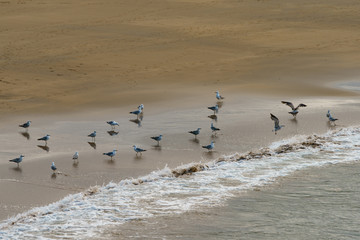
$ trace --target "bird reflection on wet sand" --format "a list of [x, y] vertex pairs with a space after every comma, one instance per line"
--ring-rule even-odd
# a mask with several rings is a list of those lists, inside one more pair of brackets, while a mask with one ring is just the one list
[[96, 149], [96, 143], [94, 142], [88, 142], [89, 145], [94, 149]]
[[30, 140], [30, 134], [26, 131], [24, 132], [20, 132], [20, 134], [28, 140]]
[[106, 132], [111, 136], [113, 136], [118, 135], [119, 131], [117, 132], [113, 130], [109, 131]]
[[216, 123], [218, 119], [217, 115], [210, 115], [207, 117], [215, 121]]
[[50, 148], [46, 145], [37, 145], [37, 146], [47, 152], [51, 151], [50, 150]]
[[128, 120], [138, 125], [138, 127], [141, 127], [141, 123], [142, 121], [138, 119], [132, 119]]
[[189, 141], [195, 144], [199, 144], [200, 143], [199, 139], [195, 138], [191, 139]]
[[20, 166], [9, 168], [16, 172], [22, 173], [22, 168]]

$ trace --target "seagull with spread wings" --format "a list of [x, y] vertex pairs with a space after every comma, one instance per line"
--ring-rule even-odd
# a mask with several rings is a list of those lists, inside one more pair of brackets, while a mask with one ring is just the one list
[[297, 115], [299, 111], [297, 110], [301, 107], [306, 107], [308, 106], [302, 103], [300, 103], [295, 109], [294, 105], [290, 102], [285, 101], [281, 101], [281, 103], [285, 104], [291, 108], [292, 110], [292, 111], [288, 113], [291, 114], [292, 114], [294, 118], [296, 118], [296, 114]]
[[276, 135], [278, 130], [279, 131], [282, 127], [285, 127], [285, 125], [280, 125], [279, 123], [279, 119], [274, 115], [270, 113], [271, 117], [271, 120], [275, 121], [274, 122], [274, 128], [273, 133], [274, 131]]

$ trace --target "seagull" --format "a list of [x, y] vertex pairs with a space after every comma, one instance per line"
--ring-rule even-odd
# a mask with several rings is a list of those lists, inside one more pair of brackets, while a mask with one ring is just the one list
[[279, 119], [274, 115], [270, 113], [271, 117], [271, 118], [274, 122], [275, 126], [274, 124], [274, 128], [273, 133], [274, 131], [276, 135], [277, 133], [277, 131], [281, 129], [281, 128], [286, 126], [282, 125], [279, 125]]
[[216, 132], [220, 130], [219, 128], [214, 127], [213, 123], [211, 123], [211, 127], [210, 127], [212, 131], [212, 132], [216, 134]]
[[88, 135], [89, 138], [90, 136], [95, 143], [96, 131], [93, 132]]
[[158, 135], [160, 136], [155, 136], [150, 138], [153, 139], [156, 141], [157, 141], [157, 142], [159, 146], [159, 143], [162, 139], [162, 135]]
[[193, 134], [195, 137], [195, 139], [200, 132], [201, 128], [199, 128], [196, 130], [187, 132]]
[[147, 151], [147, 150], [139, 148], [135, 145], [133, 145], [133, 148], [136, 153], [136, 156], [139, 152], [140, 154], [141, 156], [142, 154], [142, 152]]
[[108, 124], [113, 128], [115, 128], [116, 125], [119, 126], [119, 123], [115, 121], [107, 121]]
[[139, 107], [142, 111], [144, 109], [144, 105], [142, 104], [141, 103], [138, 107], [139, 110]]
[[79, 156], [79, 154], [80, 153], [76, 152], [75, 153], [73, 156], [73, 160], [78, 160]]
[[334, 125], [337, 125], [335, 123], [336, 119], [337, 121], [338, 119], [332, 117], [330, 113], [330, 110], [328, 110], [328, 112], [326, 116], [327, 116], [330, 122], [334, 122]]
[[294, 118], [296, 118], [296, 114], [297, 115], [299, 111], [298, 112], [299, 107], [307, 107], [307, 105], [306, 105], [302, 103], [301, 103], [295, 108], [293, 104], [290, 102], [285, 101], [281, 101], [281, 103], [285, 104], [291, 108], [292, 110], [292, 111], [288, 113], [291, 114], [292, 114]]
[[18, 126], [26, 129], [30, 127], [31, 121], [27, 121], [26, 123], [20, 125]]
[[47, 146], [47, 142], [50, 138], [50, 136], [48, 133], [47, 135], [36, 140], [46, 141], [45, 142]]
[[22, 162], [24, 155], [20, 155], [20, 157], [13, 159], [9, 160], [9, 162], [12, 162], [17, 163], [18, 168], [19, 167], [19, 163]]
[[112, 152], [104, 153], [102, 154], [105, 155], [106, 155], [111, 157], [111, 161], [112, 159], [116, 154], [117, 150], [114, 149]]
[[210, 151], [211, 150], [214, 148], [214, 142], [213, 141], [209, 144], [211, 145], [202, 146], [202, 148], [204, 148]]
[[219, 112], [218, 111], [219, 106], [217, 105], [213, 106], [207, 108], [209, 109], [213, 111], [214, 111], [214, 115]]
[[219, 100], [221, 100], [225, 98], [223, 97], [219, 94], [219, 91], [214, 92], [216, 93], [216, 98]]
[[58, 169], [57, 168], [54, 163], [55, 162], [52, 162], [51, 168], [54, 172]]
[[140, 105], [139, 107], [138, 105], [138, 110], [136, 110], [129, 113], [132, 114], [137, 115], [137, 120], [139, 117], [139, 116], [142, 112], [142, 108], [144, 107]]

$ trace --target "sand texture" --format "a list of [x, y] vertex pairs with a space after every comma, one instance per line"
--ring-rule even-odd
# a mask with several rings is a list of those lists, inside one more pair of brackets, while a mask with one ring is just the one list
[[[85, 191], [88, 187], [140, 176], [165, 167], [174, 168], [186, 163], [210, 161], [227, 154], [256, 150], [279, 140], [299, 134], [323, 133], [330, 130], [357, 124], [360, 117], [359, 91], [348, 91], [360, 88], [358, 82], [360, 55], [360, 2], [353, 0], [296, 0], [291, 1], [273, 0], [244, 0], [234, 1], [212, 0], [91, 0], [87, 1], [73, 0], [0, 0], [0, 191], [4, 193], [0, 199], [0, 220], [29, 209], [56, 201], [69, 194]], [[216, 120], [208, 117], [213, 113], [206, 108], [216, 103], [215, 93], [217, 89], [226, 97]], [[308, 107], [301, 110], [296, 120], [289, 115], [290, 108], [282, 104], [281, 100], [306, 103]], [[145, 105], [144, 118], [140, 125], [129, 113], [141, 103]], [[272, 131], [273, 123], [270, 119], [270, 112], [276, 115], [285, 126], [276, 136]], [[329, 123], [325, 115], [329, 108], [339, 120], [336, 128]], [[133, 143], [148, 150], [142, 157], [137, 157], [132, 148]], [[25, 157], [19, 168], [8, 160], [19, 156], [24, 153]], [[114, 162], [102, 154], [114, 149], [119, 150]], [[116, 120], [121, 124], [113, 133], [105, 121]], [[201, 147], [214, 140], [216, 148], [211, 154]], [[52, 135], [47, 147], [36, 139], [46, 134]], [[210, 125], [211, 121], [222, 130], [216, 137], [211, 134]], [[164, 134], [164, 139], [160, 147], [149, 137]], [[99, 133], [94, 147], [87, 135], [95, 130]], [[31, 119], [33, 124], [27, 132], [17, 126]], [[196, 139], [187, 132], [202, 127], [202, 134]], [[54, 161], [62, 174], [53, 175], [49, 165]], [[79, 163], [74, 163], [72, 156], [76, 150], [80, 153]]]
[[181, 0], [165, 1], [161, 0], [143, 1], [136, 0], [82, 1], [65, 0], [57, 1], [28, 0], [8, 1], [0, 1], [0, 113], [9, 113], [70, 111], [82, 107], [122, 106], [138, 102], [185, 98], [217, 89], [241, 93], [280, 94], [292, 96], [351, 95], [351, 93], [329, 87], [323, 84], [334, 81], [355, 80], [360, 62], [359, 1], [325, 0], [320, 1], [304, 0], [299, 1], [263, 0], [224, 1], [202, 0], [187, 1]]

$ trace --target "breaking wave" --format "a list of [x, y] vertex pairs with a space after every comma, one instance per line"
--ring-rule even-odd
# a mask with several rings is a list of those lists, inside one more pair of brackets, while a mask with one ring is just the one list
[[267, 147], [255, 152], [225, 156], [207, 163], [194, 163], [185, 165], [172, 169], [167, 167], [136, 179], [129, 179], [116, 183], [110, 183], [105, 186], [95, 186], [82, 193], [70, 195], [59, 201], [43, 207], [35, 208], [4, 221], [0, 225], [0, 239], [19, 238], [33, 239], [44, 238], [66, 238], [75, 239], [100, 238], [107, 228], [131, 221], [166, 215], [179, 214], [192, 210], [204, 207], [218, 206], [224, 204], [224, 200], [237, 196], [242, 193], [274, 182], [279, 177], [286, 176], [296, 171], [310, 167], [319, 167], [328, 164], [332, 164], [357, 161], [360, 155], [360, 127], [350, 127], [327, 133], [323, 135], [299, 136], [276, 142]]

